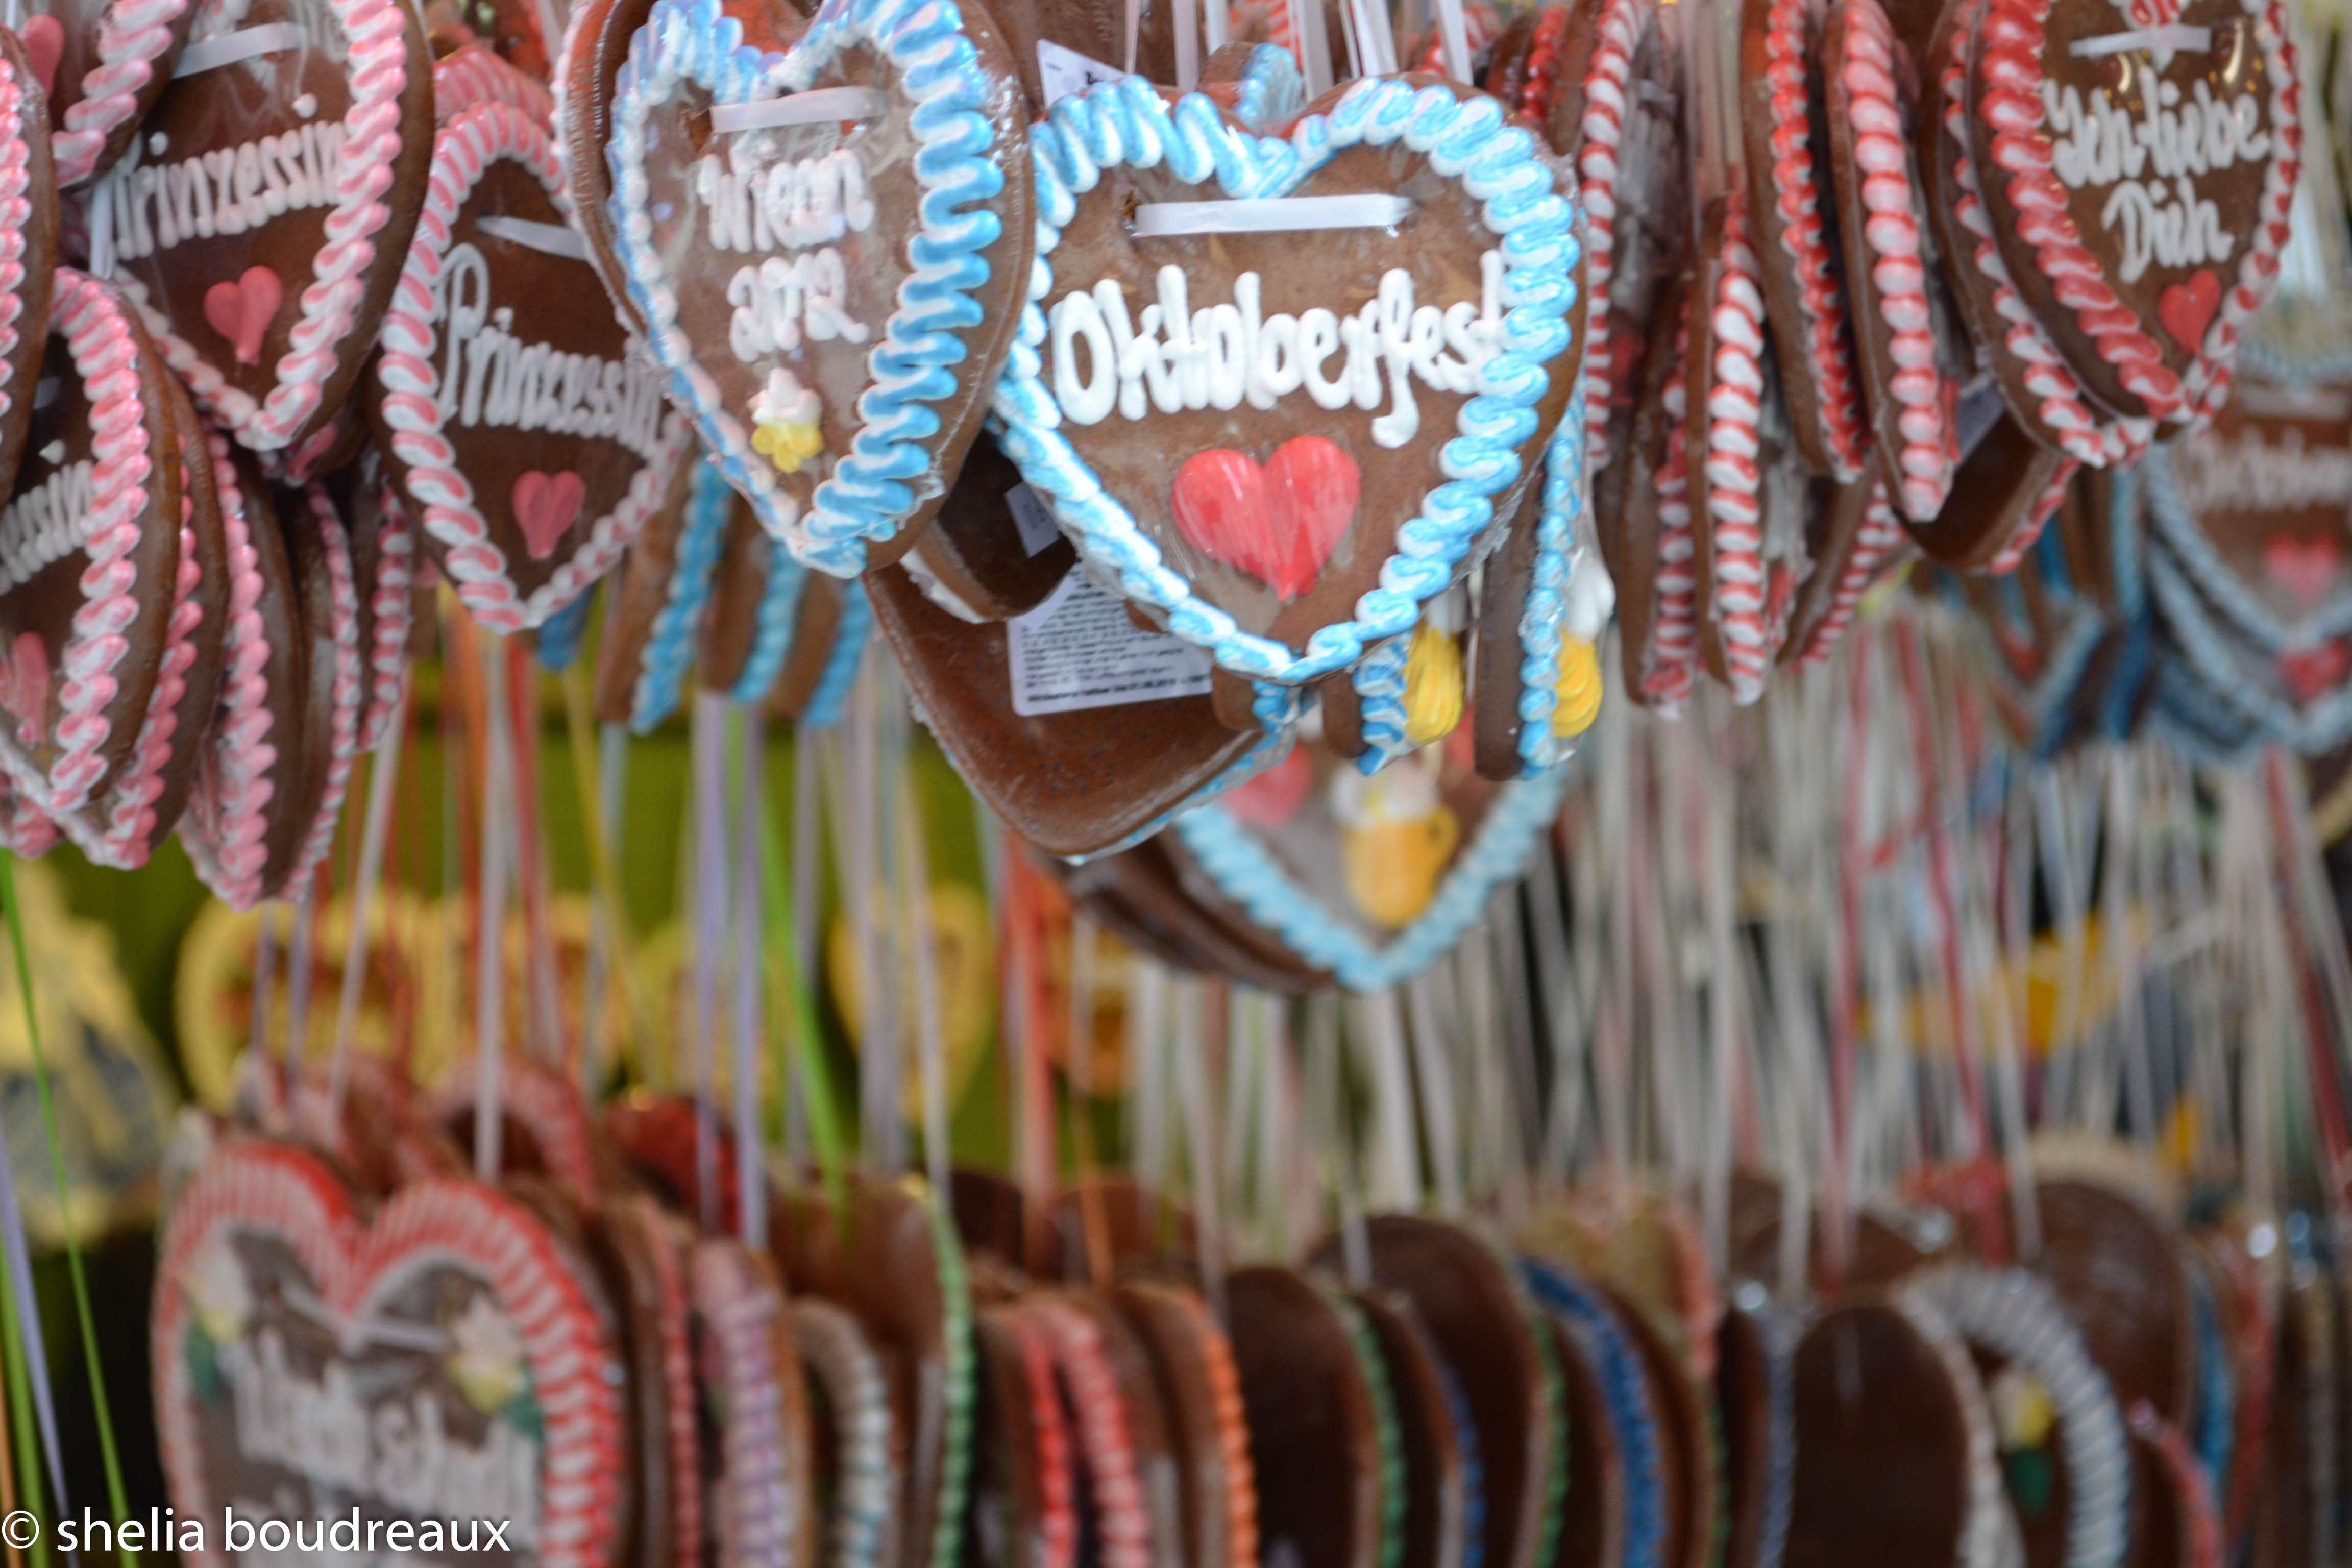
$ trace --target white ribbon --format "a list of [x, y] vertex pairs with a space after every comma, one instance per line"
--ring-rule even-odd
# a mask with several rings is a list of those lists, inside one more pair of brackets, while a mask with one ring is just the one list
[[586, 262], [589, 258], [581, 235], [566, 226], [489, 214], [477, 219], [477, 227], [480, 233], [548, 255]]
[[1410, 198], [1391, 194], [1365, 193], [1343, 195], [1142, 204], [1136, 209], [1133, 232], [1138, 238], [1164, 237], [1202, 234], [1233, 234], [1391, 227], [1403, 221], [1413, 206]]
[[881, 91], [865, 87], [848, 86], [816, 89], [775, 99], [712, 106], [710, 116], [713, 133], [724, 134], [755, 130], [877, 118], [883, 112], [887, 103]]
[[261, 56], [300, 48], [304, 43], [303, 29], [292, 22], [278, 22], [243, 29], [220, 37], [191, 42], [182, 50], [173, 69], [173, 79], [181, 79]]
[[2142, 49], [2168, 60], [2176, 53], [2209, 53], [2212, 47], [2210, 27], [2176, 23], [2077, 39], [2072, 43], [2068, 51], [2075, 58], [2091, 58]]

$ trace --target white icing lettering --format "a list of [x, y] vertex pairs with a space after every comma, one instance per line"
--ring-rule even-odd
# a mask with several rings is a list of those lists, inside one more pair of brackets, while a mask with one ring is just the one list
[[846, 272], [839, 249], [829, 246], [788, 260], [776, 256], [739, 268], [727, 285], [726, 299], [733, 310], [730, 328], [730, 347], [746, 363], [798, 348], [803, 340], [865, 342], [868, 329], [848, 314]]
[[2306, 447], [2303, 430], [2288, 425], [2273, 442], [2265, 440], [2261, 427], [2249, 426], [2225, 435], [2208, 432], [2174, 448], [2174, 468], [2179, 493], [2192, 513], [2284, 513], [2320, 508], [2342, 511], [2352, 507], [2352, 447], [2338, 446]]
[[2116, 103], [2103, 85], [2088, 92], [2044, 79], [2041, 91], [2053, 149], [2053, 170], [2066, 187], [2110, 190], [2100, 216], [2105, 229], [2120, 232], [2122, 281], [2137, 281], [2151, 264], [2171, 269], [2228, 260], [2238, 237], [2223, 228], [2216, 204], [2197, 195], [2191, 179], [2269, 158], [2273, 145], [2254, 91], [2220, 99], [2201, 79], [2187, 93], [2175, 82], [2160, 80], [2141, 95], [2137, 117]]
[[134, 142], [128, 154], [103, 177], [114, 184], [112, 206], [117, 257], [131, 260], [170, 249], [190, 239], [236, 236], [258, 228], [284, 212], [333, 205], [333, 185], [315, 176], [315, 168], [334, 166], [341, 159], [343, 131], [340, 123], [306, 125], [300, 132], [268, 137], [160, 164], [142, 163], [145, 142]]
[[709, 239], [717, 249], [751, 253], [802, 248], [837, 242], [846, 232], [867, 230], [875, 217], [862, 163], [851, 151], [840, 147], [818, 156], [761, 166], [747, 143], [732, 143], [725, 159], [713, 153], [698, 159], [693, 173], [694, 193], [707, 209]]

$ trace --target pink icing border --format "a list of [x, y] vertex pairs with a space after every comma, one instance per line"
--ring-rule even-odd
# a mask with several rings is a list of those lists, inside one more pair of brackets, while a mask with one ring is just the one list
[[1745, 193], [1736, 187], [1727, 195], [1721, 239], [1721, 268], [1714, 300], [1707, 303], [1712, 353], [1704, 414], [1706, 430], [1702, 459], [1713, 554], [1711, 610], [1723, 637], [1727, 676], [1735, 701], [1744, 705], [1759, 699], [1776, 650], [1767, 616], [1768, 574], [1763, 555], [1759, 456], [1766, 331], [1759, 266], [1751, 244]]
[[1037, 1324], [1067, 1393], [1075, 1418], [1076, 1446], [1091, 1479], [1103, 1568], [1150, 1568], [1152, 1525], [1122, 1394], [1097, 1323], [1081, 1309], [1050, 1298], [1024, 1307], [1024, 1316]]
[[[331, 691], [331, 744], [327, 784], [317, 811], [281, 890], [290, 892], [299, 889], [331, 848], [359, 745], [360, 710], [364, 689], [358, 636], [359, 601], [346, 529], [323, 489], [314, 482], [303, 491], [313, 524], [317, 527], [327, 566], [335, 666]], [[315, 640], [317, 628], [305, 626], [301, 634]]]
[[2069, 485], [2082, 466], [2071, 458], [2062, 461], [2055, 474], [2036, 498], [2030, 511], [1985, 569], [1989, 574], [2004, 575], [2015, 570], [2038, 540], [2047, 523], [2063, 500]]
[[201, 879], [234, 909], [250, 909], [261, 897], [260, 879], [266, 864], [266, 809], [273, 795], [277, 747], [267, 739], [273, 721], [265, 671], [270, 648], [259, 606], [264, 586], [246, 503], [228, 443], [217, 431], [206, 430], [226, 542], [229, 595], [222, 652], [226, 663], [222, 692], [178, 834]]
[[1654, 580], [1654, 605], [1646, 668], [1640, 673], [1643, 690], [1651, 706], [1666, 714], [1677, 713], [1691, 695], [1697, 659], [1694, 549], [1687, 487], [1687, 317], [1675, 337], [1673, 367], [1661, 393], [1661, 405], [1670, 422], [1664, 454], [1652, 479], [1658, 514], [1657, 566]]
[[478, 103], [449, 121], [437, 133], [425, 206], [383, 331], [377, 376], [385, 392], [382, 406], [408, 496], [422, 507], [421, 527], [447, 550], [446, 570], [467, 610], [487, 628], [506, 634], [534, 627], [571, 602], [613, 567], [655, 510], [688, 444], [688, 425], [674, 408], [665, 413], [662, 457], [640, 467], [621, 503], [591, 526], [587, 542], [526, 600], [513, 584], [503, 552], [488, 539], [488, 529], [444, 431], [432, 359], [436, 344], [434, 291], [450, 240], [450, 226], [492, 160], [502, 158], [520, 163], [536, 177], [567, 220], [572, 207], [548, 132], [508, 104]]
[[[289, 351], [275, 366], [276, 384], [262, 404], [235, 386], [191, 343], [173, 331], [169, 318], [144, 302], [143, 290], [133, 289], [144, 321], [197, 404], [249, 450], [272, 451], [285, 447], [320, 409], [322, 384], [349, 351], [377, 254], [373, 237], [392, 216], [384, 199], [393, 183], [392, 166], [402, 152], [402, 95], [407, 85], [405, 30], [412, 16], [404, 0], [326, 0], [351, 45], [347, 62], [352, 102], [343, 121], [345, 137], [336, 201], [325, 222], [325, 242], [314, 260], [312, 280], [301, 292], [301, 315], [289, 337]], [[115, 224], [127, 225], [130, 215], [117, 206]]]
[[1888, 561], [1901, 548], [1907, 537], [1882, 481], [1873, 485], [1862, 523], [1832, 589], [1829, 606], [1796, 661], [1801, 670], [1822, 663], [1842, 640], [1855, 617], [1861, 601]]
[[87, 803], [108, 772], [100, 753], [113, 731], [105, 711], [120, 689], [114, 672], [130, 649], [124, 632], [138, 614], [136, 568], [129, 557], [141, 538], [141, 515], [152, 504], [148, 481], [153, 469], [139, 372], [142, 345], [110, 289], [76, 270], [57, 269], [51, 328], [67, 335], [69, 353], [91, 405], [92, 522], [79, 585], [85, 600], [75, 615], [58, 665], [66, 678], [58, 697], [58, 754], [46, 775], [35, 767], [12, 735], [0, 733], [0, 763], [26, 801], [52, 817], [78, 810]]
[[[1604, 0], [1593, 26], [1596, 41], [1588, 65], [1576, 164], [1586, 217], [1586, 342], [1587, 406], [1600, 411], [1610, 407], [1614, 369], [1607, 328], [1618, 167], [1633, 58], [1654, 8], [1654, 0]], [[1596, 470], [1607, 462], [1607, 418], [1593, 419], [1587, 436], [1591, 465]]]
[[1868, 279], [1878, 294], [1878, 310], [1890, 334], [1890, 354], [1895, 368], [1887, 390], [1901, 408], [1896, 420], [1901, 439], [1898, 483], [1904, 510], [1915, 521], [1932, 521], [1950, 492], [1958, 462], [1957, 434], [1949, 412], [1958, 390], [1938, 366], [1934, 321], [1927, 294], [1921, 196], [1911, 176], [1909, 143], [1897, 96], [1892, 29], [1878, 0], [1845, 0], [1844, 58], [1839, 63], [1839, 79], [1848, 96], [1848, 119], [1854, 134], [1853, 158], [1862, 177], [1862, 239], [1875, 258]]
[[37, 858], [55, 847], [60, 837], [56, 822], [23, 799], [5, 775], [0, 773], [0, 846], [22, 858]]
[[63, 126], [53, 134], [52, 150], [59, 189], [77, 185], [100, 173], [97, 163], [111, 133], [138, 113], [138, 96], [152, 79], [158, 61], [173, 47], [173, 28], [194, 0], [117, 0], [103, 14], [97, 37], [98, 66], [83, 74], [81, 98], [65, 110]]
[[2032, 248], [2060, 304], [2074, 310], [2076, 324], [2153, 418], [2207, 417], [2226, 399], [2231, 365], [2243, 324], [2267, 298], [2278, 274], [2278, 254], [2287, 237], [2287, 214], [2300, 163], [2299, 84], [2279, 0], [2246, 0], [2243, 9], [2257, 19], [2272, 89], [2270, 130], [2276, 153], [2267, 167], [2253, 234], [2239, 262], [2238, 282], [2224, 292], [2221, 307], [2184, 375], [2168, 371], [2143, 321], [2119, 300], [2068, 213], [2066, 193], [2056, 177], [2040, 92], [2045, 24], [2054, 0], [1991, 0], [1983, 19], [1979, 117], [1992, 134], [1990, 159], [2005, 174], [2019, 237]]
[[25, 311], [24, 287], [27, 279], [26, 230], [34, 206], [28, 194], [30, 151], [26, 133], [25, 86], [13, 68], [0, 60], [0, 416], [15, 405], [9, 384], [14, 374], [10, 359], [21, 341], [18, 323]]
[[413, 627], [415, 530], [386, 477], [382, 485], [373, 583], [369, 615], [372, 636], [367, 656], [371, 688], [361, 722], [359, 750], [373, 752], [382, 742], [395, 708], [407, 689], [409, 675], [408, 646]]
[[436, 126], [446, 124], [457, 114], [478, 103], [498, 101], [515, 107], [542, 124], [552, 123], [555, 100], [548, 86], [534, 79], [497, 55], [493, 49], [478, 40], [463, 46], [435, 64], [433, 71]]
[[1807, 329], [1801, 347], [1818, 385], [1820, 434], [1837, 481], [1849, 483], [1860, 476], [1868, 440], [1843, 292], [1834, 272], [1822, 219], [1822, 178], [1813, 158], [1809, 111], [1807, 23], [1812, 13], [1803, 0], [1773, 0], [1766, 13], [1767, 77], [1771, 89], [1770, 172], [1781, 246], [1795, 268]]
[[[81, 812], [63, 816], [58, 825], [92, 862], [120, 869], [133, 869], [144, 864], [152, 853], [156, 834], [155, 802], [163, 793], [163, 773], [173, 756], [173, 742], [181, 729], [180, 707], [186, 696], [187, 677], [198, 656], [194, 637], [203, 620], [203, 605], [194, 598], [204, 575], [193, 520], [195, 509], [193, 464], [183, 455], [183, 517], [178, 573], [157, 681], [142, 721], [129, 771], [110, 788], [102, 824], [93, 825]], [[200, 728], [192, 740], [202, 740]]]

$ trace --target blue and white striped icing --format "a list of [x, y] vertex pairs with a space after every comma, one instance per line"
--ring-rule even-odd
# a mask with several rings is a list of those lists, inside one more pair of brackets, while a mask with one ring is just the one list
[[1663, 1447], [1643, 1362], [1609, 1306], [1566, 1268], [1531, 1257], [1521, 1261], [1522, 1273], [1538, 1303], [1559, 1321], [1578, 1352], [1587, 1355], [1600, 1383], [1622, 1467], [1626, 1494], [1624, 1568], [1658, 1568], [1665, 1540]]
[[565, 671], [579, 653], [595, 594], [583, 592], [570, 604], [541, 623], [536, 630], [535, 651], [539, 662], [550, 671], [560, 674]]
[[[989, 157], [997, 133], [983, 113], [992, 89], [953, 0], [833, 0], [792, 50], [778, 56], [744, 46], [741, 26], [713, 0], [657, 0], [616, 83], [610, 144], [614, 243], [655, 357], [668, 373], [673, 395], [691, 415], [706, 446], [768, 530], [807, 565], [846, 579], [866, 569], [867, 542], [889, 541], [923, 498], [918, 485], [938, 467], [928, 444], [941, 429], [935, 405], [953, 398], [969, 348], [964, 335], [984, 321], [975, 292], [991, 276], [983, 251], [1003, 234], [1003, 220], [989, 205], [1006, 193], [1006, 174]], [[854, 439], [803, 507], [751, 444], [748, 409], [729, 408], [678, 320], [678, 300], [654, 246], [652, 197], [644, 161], [658, 137], [651, 117], [691, 85], [718, 103], [740, 103], [809, 89], [846, 48], [869, 47], [890, 66], [889, 114], [904, 116], [919, 148], [910, 163], [922, 195], [905, 250], [914, 269], [898, 290], [896, 308], [864, 356], [868, 383], [856, 402]]]
[[696, 634], [709, 597], [735, 494], [716, 465], [706, 460], [695, 475], [679, 532], [667, 600], [657, 611], [641, 660], [632, 699], [630, 729], [642, 736], [659, 725], [678, 705], [692, 660]]
[[1559, 811], [1569, 769], [1562, 764], [1536, 778], [1502, 784], [1470, 843], [1444, 872], [1433, 897], [1420, 914], [1383, 943], [1369, 941], [1302, 887], [1266, 847], [1259, 834], [1212, 802], [1181, 812], [1172, 825], [1184, 847], [1225, 897], [1307, 962], [1332, 973], [1341, 985], [1358, 992], [1379, 991], [1413, 977], [1449, 951], [1484, 910], [1495, 887], [1519, 875], [1537, 839]]
[[1252, 51], [1235, 85], [1235, 100], [1232, 112], [1249, 130], [1263, 132], [1291, 120], [1306, 106], [1305, 82], [1295, 58], [1288, 50], [1272, 44], [1260, 44]]
[[[1006, 426], [1002, 445], [1089, 559], [1114, 575], [1121, 593], [1162, 610], [1171, 633], [1208, 650], [1223, 668], [1255, 680], [1299, 685], [1357, 664], [1371, 643], [1410, 633], [1423, 604], [1452, 584], [1472, 542], [1494, 518], [1493, 498], [1520, 479], [1519, 447], [1538, 435], [1536, 408], [1551, 384], [1546, 366], [1568, 353], [1581, 256], [1574, 202], [1556, 192], [1529, 131], [1508, 123], [1496, 100], [1392, 79], [1365, 79], [1349, 86], [1328, 113], [1301, 116], [1283, 138], [1256, 135], [1228, 120], [1206, 96], [1190, 93], [1171, 106], [1147, 83], [1130, 76], [1062, 100], [1029, 138], [1038, 213], [1037, 254], [1019, 332], [996, 390], [994, 409]], [[1396, 531], [1397, 547], [1349, 618], [1317, 628], [1299, 655], [1280, 641], [1244, 631], [1230, 615], [1199, 596], [1060, 431], [1064, 416], [1042, 374], [1047, 328], [1044, 304], [1055, 288], [1052, 257], [1081, 196], [1098, 187], [1106, 168], [1166, 166], [1180, 182], [1215, 184], [1229, 198], [1271, 198], [1291, 194], [1343, 147], [1399, 144], [1425, 155], [1432, 169], [1477, 198], [1503, 259], [1501, 350], [1480, 369], [1479, 391], [1465, 401], [1440, 458], [1446, 478]]]
[[2131, 1459], [2128, 1437], [2118, 1402], [2104, 1372], [2094, 1363], [2081, 1332], [2046, 1280], [2024, 1269], [1995, 1269], [1969, 1263], [1938, 1266], [1906, 1283], [1902, 1294], [1927, 1301], [1961, 1335], [2041, 1379], [2055, 1408], [2068, 1489], [2066, 1568], [2115, 1568], [2130, 1544]]
[[781, 542], [772, 540], [767, 577], [757, 616], [753, 644], [740, 674], [728, 694], [734, 701], [748, 702], [761, 700], [782, 671], [791, 652], [807, 573]]
[[2236, 1429], [2237, 1407], [2236, 1378], [2223, 1331], [2216, 1284], [2200, 1259], [2189, 1270], [2198, 1371], [2198, 1430], [2194, 1439], [2198, 1460], [2216, 1498], [2226, 1498]]
[[869, 637], [873, 618], [870, 603], [862, 584], [854, 582], [845, 585], [841, 615], [833, 649], [799, 721], [803, 726], [830, 727], [840, 722]]

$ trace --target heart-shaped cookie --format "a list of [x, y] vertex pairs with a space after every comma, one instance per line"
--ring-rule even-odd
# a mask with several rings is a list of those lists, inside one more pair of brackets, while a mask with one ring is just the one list
[[[363, 1524], [432, 1556], [468, 1541], [537, 1568], [604, 1568], [617, 1550], [625, 1502], [625, 1371], [591, 1290], [589, 1266], [520, 1201], [471, 1179], [433, 1176], [404, 1186], [366, 1220], [341, 1183], [314, 1156], [291, 1147], [233, 1137], [206, 1160], [171, 1212], [151, 1321], [155, 1405], [165, 1468], [180, 1519], [202, 1522], [205, 1543], [189, 1560], [208, 1568], [236, 1560], [224, 1509], [235, 1508], [239, 1524], [271, 1533], [290, 1520], [322, 1521], [358, 1507]], [[255, 1520], [253, 1499], [278, 1511]]]
[[26, 17], [20, 33], [49, 105], [59, 185], [80, 185], [112, 163], [124, 152], [140, 122], [172, 79], [173, 66], [197, 10], [194, 0], [44, 0], [38, 14]]
[[615, 89], [611, 145], [616, 246], [652, 349], [713, 456], [766, 526], [808, 564], [844, 577], [898, 557], [943, 499], [984, 411], [988, 389], [1017, 324], [1034, 228], [1022, 104], [1010, 57], [982, 9], [903, 0], [856, 0], [828, 12], [785, 54], [745, 48], [742, 27], [712, 0], [670, 0], [654, 8]]
[[594, 283], [568, 216], [552, 145], [545, 131], [509, 104], [487, 101], [464, 111], [437, 132], [425, 208], [390, 312], [371, 391], [370, 416], [405, 501], [414, 508], [425, 547], [452, 579], [471, 615], [502, 633], [531, 628], [563, 608], [613, 566], [662, 500], [690, 444], [684, 418], [667, 406], [658, 374], [631, 353], [624, 327], [601, 311], [578, 310], [578, 290]]
[[58, 225], [56, 175], [50, 151], [50, 130], [37, 68], [18, 39], [0, 28], [0, 494], [11, 489], [33, 414], [37, 374], [46, 352]]
[[432, 144], [432, 94], [426, 46], [414, 9], [397, 0], [197, 0], [191, 45], [129, 150], [104, 176], [111, 245], [120, 280], [202, 410], [247, 449], [281, 454], [296, 472], [310, 472], [357, 382], [409, 247]]
[[[1121, 592], [1237, 677], [1298, 685], [1353, 666], [1374, 642], [1411, 631], [1423, 604], [1462, 578], [1486, 528], [1513, 514], [1576, 378], [1572, 342], [1583, 290], [1573, 200], [1557, 195], [1534, 136], [1488, 99], [1410, 79], [1360, 79], [1325, 96], [1276, 137], [1252, 133], [1202, 95], [1170, 102], [1140, 79], [1126, 78], [1062, 100], [1031, 143], [1041, 213], [1037, 258], [1020, 342], [997, 388], [1005, 448], [1087, 556], [1118, 575]], [[1349, 460], [1360, 502], [1335, 542], [1255, 538], [1256, 510], [1218, 515], [1208, 550], [1188, 536], [1206, 515], [1179, 486], [1186, 459], [1220, 452], [1267, 465], [1287, 443], [1311, 436]], [[1335, 200], [1343, 233], [1256, 226], [1317, 222]], [[1311, 476], [1323, 493], [1341, 494], [1338, 465], [1322, 461]]]
[[2241, 331], [2275, 286], [2302, 150], [2295, 53], [2279, 0], [2190, 0], [2155, 17], [2110, 0], [1989, 0], [1971, 42], [1976, 166], [1996, 239], [2014, 285], [2092, 397], [2117, 414], [2181, 421], [2211, 416], [2225, 397]]
[[360, 716], [359, 751], [371, 753], [380, 744], [399, 702], [407, 692], [411, 660], [409, 646], [415, 617], [415, 537], [408, 511], [394, 494], [381, 451], [371, 442], [354, 461], [325, 480], [329, 496], [346, 525], [360, 610], [360, 642], [367, 689]]
[[[53, 816], [77, 810], [131, 762], [159, 672], [177, 585], [184, 482], [170, 416], [172, 398], [162, 357], [114, 288], [60, 268], [47, 339], [30, 401], [35, 409], [12, 497], [0, 512], [0, 640], [10, 651], [17, 708], [0, 728], [0, 762], [27, 803]], [[29, 633], [41, 647], [34, 657], [22, 640]]]

